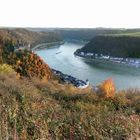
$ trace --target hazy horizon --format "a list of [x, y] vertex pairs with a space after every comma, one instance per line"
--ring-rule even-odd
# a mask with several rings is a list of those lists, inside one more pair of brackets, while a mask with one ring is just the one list
[[0, 28], [26, 28], [24, 29], [29, 28], [39, 29], [37, 28], [44, 29], [113, 29], [111, 30], [116, 29], [126, 30], [129, 29], [140, 29], [140, 27], [133, 27], [135, 28], [131, 27], [129, 28], [125, 28], [121, 27], [123, 28], [119, 27], [43, 27], [39, 26], [41, 27], [33, 26], [35, 27], [21, 26], [0, 26]]
[[139, 18], [140, 8], [139, 9], [140, 1], [138, 0], [104, 0], [106, 1], [100, 0], [45, 0], [35, 0], [37, 1], [31, 0], [14, 0], [10, 1], [6, 0], [2, 0], [4, 1], [1, 1], [0, 16], [0, 27], [11, 27], [44, 28], [120, 28], [124, 29], [133, 28], [140, 28], [140, 22]]

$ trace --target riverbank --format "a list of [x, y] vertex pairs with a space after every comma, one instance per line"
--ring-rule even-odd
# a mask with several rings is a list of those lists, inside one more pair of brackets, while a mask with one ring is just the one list
[[80, 52], [76, 51], [75, 50], [74, 55], [77, 56], [84, 58], [88, 60], [93, 61], [96, 63], [111, 64], [113, 65], [114, 63], [114, 65], [123, 66], [138, 68], [140, 68], [140, 59], [136, 58], [126, 58], [114, 57], [107, 55], [100, 54], [88, 53]]
[[64, 41], [58, 41], [56, 42], [44, 43], [36, 45], [36, 46], [32, 48], [32, 51], [36, 51], [35, 50], [47, 48], [52, 46], [61, 45], [65, 43]]
[[76, 78], [70, 75], [65, 74], [60, 71], [53, 69], [51, 70], [53, 71], [55, 75], [59, 76], [62, 81], [66, 83], [74, 85], [74, 86], [83, 89], [81, 88], [85, 88], [89, 86], [89, 82], [87, 79], [86, 82], [82, 80]]

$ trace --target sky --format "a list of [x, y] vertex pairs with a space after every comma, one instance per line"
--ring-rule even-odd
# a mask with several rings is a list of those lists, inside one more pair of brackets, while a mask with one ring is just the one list
[[140, 0], [0, 0], [0, 26], [3, 27], [56, 27], [60, 27], [81, 28], [93, 28], [97, 27], [118, 28], [140, 28]]

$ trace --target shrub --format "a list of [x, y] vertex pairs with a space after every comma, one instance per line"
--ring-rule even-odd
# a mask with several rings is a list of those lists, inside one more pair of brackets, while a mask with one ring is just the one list
[[10, 65], [6, 64], [1, 64], [0, 67], [0, 74], [12, 74], [10, 73], [14, 74], [16, 72], [14, 70]]
[[52, 74], [51, 70], [47, 64], [45, 64], [41, 58], [35, 54], [31, 52], [25, 51], [23, 52], [19, 52], [11, 56], [11, 61], [9, 62], [13, 67], [18, 74], [20, 74], [20, 76], [25, 76], [30, 78], [35, 77], [40, 79], [47, 80], [47, 81], [51, 78]]
[[112, 79], [110, 78], [102, 82], [102, 84], [98, 86], [98, 92], [99, 96], [104, 97], [108, 97], [106, 98], [110, 97], [114, 97], [115, 93], [115, 85]]

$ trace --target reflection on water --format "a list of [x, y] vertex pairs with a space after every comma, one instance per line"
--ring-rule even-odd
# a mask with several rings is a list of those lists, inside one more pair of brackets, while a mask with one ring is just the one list
[[41, 56], [45, 61], [48, 64], [53, 68], [61, 71], [64, 73], [69, 74], [83, 80], [88, 79], [89, 79], [90, 83], [94, 85], [101, 83], [104, 80], [110, 77], [112, 77], [113, 78], [118, 89], [122, 89], [134, 87], [132, 88], [139, 88], [140, 86], [140, 69], [124, 67], [122, 66], [117, 66], [110, 64], [100, 64], [85, 60], [81, 58], [77, 57], [76, 58], [73, 54], [75, 50], [82, 47], [84, 45], [82, 44], [74, 43], [66, 42], [66, 43], [60, 46], [37, 51], [37, 54]]

